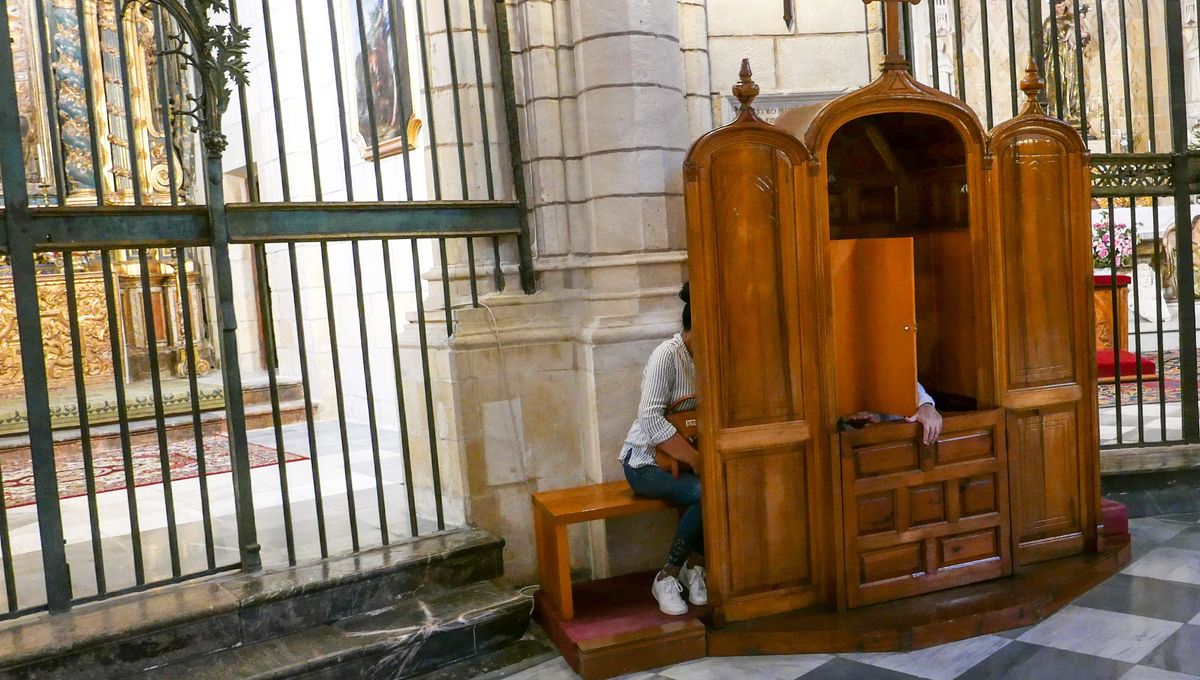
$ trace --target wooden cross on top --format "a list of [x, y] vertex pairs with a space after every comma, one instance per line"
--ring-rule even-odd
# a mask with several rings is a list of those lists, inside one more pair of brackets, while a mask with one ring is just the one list
[[901, 4], [906, 2], [914, 5], [919, 4], [920, 0], [863, 0], [864, 4], [870, 4], [874, 2], [883, 2], [884, 6], [886, 42], [883, 68], [888, 69], [897, 68], [906, 69], [908, 65], [906, 60], [900, 49], [900, 26]]

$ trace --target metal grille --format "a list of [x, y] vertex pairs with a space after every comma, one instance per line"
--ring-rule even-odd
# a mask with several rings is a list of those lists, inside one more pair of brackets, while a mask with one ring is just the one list
[[461, 492], [449, 496], [439, 458], [436, 395], [442, 369], [434, 349], [454, 332], [454, 308], [479, 306], [481, 294], [513, 287], [532, 292], [504, 6], [481, 0], [125, 1], [13, 0], [0, 24], [0, 96], [19, 105], [0, 112], [4, 253], [9, 290], [0, 285], [0, 328], [9, 326], [5, 369], [19, 391], [0, 397], [16, 414], [0, 418], [0, 582], [0, 617], [22, 615], [236, 568], [250, 571], [364, 549], [449, 526], [462, 517]]

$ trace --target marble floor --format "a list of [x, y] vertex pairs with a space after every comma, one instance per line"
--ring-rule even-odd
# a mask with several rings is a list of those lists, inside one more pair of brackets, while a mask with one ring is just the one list
[[[1200, 513], [1131, 520], [1134, 560], [1123, 570], [1038, 625], [906, 653], [846, 654], [707, 658], [623, 677], [627, 680], [889, 680], [1182, 680], [1200, 678], [1200, 517]], [[537, 660], [490, 674], [479, 680], [573, 680], [577, 677], [561, 658]]]
[[[353, 550], [349, 498], [354, 498], [354, 522], [361, 548], [381, 545], [384, 540], [370, 434], [367, 425], [347, 425], [350, 459], [349, 489], [337, 421], [316, 423], [316, 460], [322, 500], [328, 554], [346, 554]], [[298, 563], [321, 558], [312, 468], [306, 424], [284, 426], [284, 450], [310, 457], [287, 463], [282, 469], [275, 464], [250, 471], [258, 535], [264, 567], [288, 565], [287, 536], [282, 488], [287, 483], [294, 551]], [[108, 592], [136, 585], [133, 536], [127, 492], [123, 489], [97, 494], [97, 526], [103, 575]], [[46, 602], [37, 515], [33, 505], [8, 509], [9, 534], [18, 609]], [[145, 583], [172, 578], [172, 564], [164, 488], [160, 483], [136, 488], [137, 515]], [[96, 553], [86, 496], [61, 501], [67, 555], [75, 598], [97, 594]], [[181, 574], [197, 573], [208, 569], [200, 479], [175, 480], [172, 489]], [[388, 542], [411, 535], [399, 433], [381, 429], [379, 458]], [[208, 475], [207, 479], [215, 565], [234, 565], [239, 559], [231, 473]], [[273, 428], [250, 432], [252, 442], [275, 448]], [[8, 609], [4, 577], [0, 572], [0, 611]], [[418, 517], [419, 532], [437, 529], [431, 518]], [[432, 506], [432, 500], [417, 496], [418, 507]]]

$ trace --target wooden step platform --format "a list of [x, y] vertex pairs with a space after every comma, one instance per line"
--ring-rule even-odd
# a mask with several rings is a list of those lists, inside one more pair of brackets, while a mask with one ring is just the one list
[[597, 680], [682, 662], [706, 656], [706, 628], [699, 618], [707, 613], [707, 607], [692, 607], [688, 615], [672, 616], [661, 613], [649, 589], [656, 572], [645, 572], [574, 584], [575, 616], [568, 620], [562, 618], [558, 606], [539, 591], [535, 597], [535, 616], [570, 666], [585, 680]]
[[707, 631], [709, 656], [737, 656], [741, 655], [908, 651], [1037, 623], [1118, 571], [1130, 561], [1128, 542], [1107, 547], [1103, 552], [1049, 561], [1024, 568], [1017, 575], [891, 602], [844, 611], [804, 610], [729, 625]]

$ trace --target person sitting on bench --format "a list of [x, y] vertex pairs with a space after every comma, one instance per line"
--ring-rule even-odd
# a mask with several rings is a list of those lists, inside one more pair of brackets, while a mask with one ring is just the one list
[[[703, 555], [703, 540], [700, 480], [696, 473], [699, 453], [664, 416], [668, 406], [695, 392], [694, 362], [691, 350], [690, 286], [685, 282], [679, 294], [685, 304], [682, 314], [683, 331], [661, 344], [652, 353], [644, 370], [637, 416], [630, 429], [619, 457], [631, 488], [639, 495], [664, 499], [686, 506], [663, 566], [654, 580], [652, 591], [661, 611], [670, 615], [685, 615], [689, 608], [680, 595], [686, 588], [689, 601], [694, 605], [707, 605], [707, 592], [702, 565], [686, 565], [691, 554]], [[693, 468], [679, 473], [678, 478], [655, 464], [656, 447]], [[686, 409], [695, 409], [693, 398], [681, 404]]]

